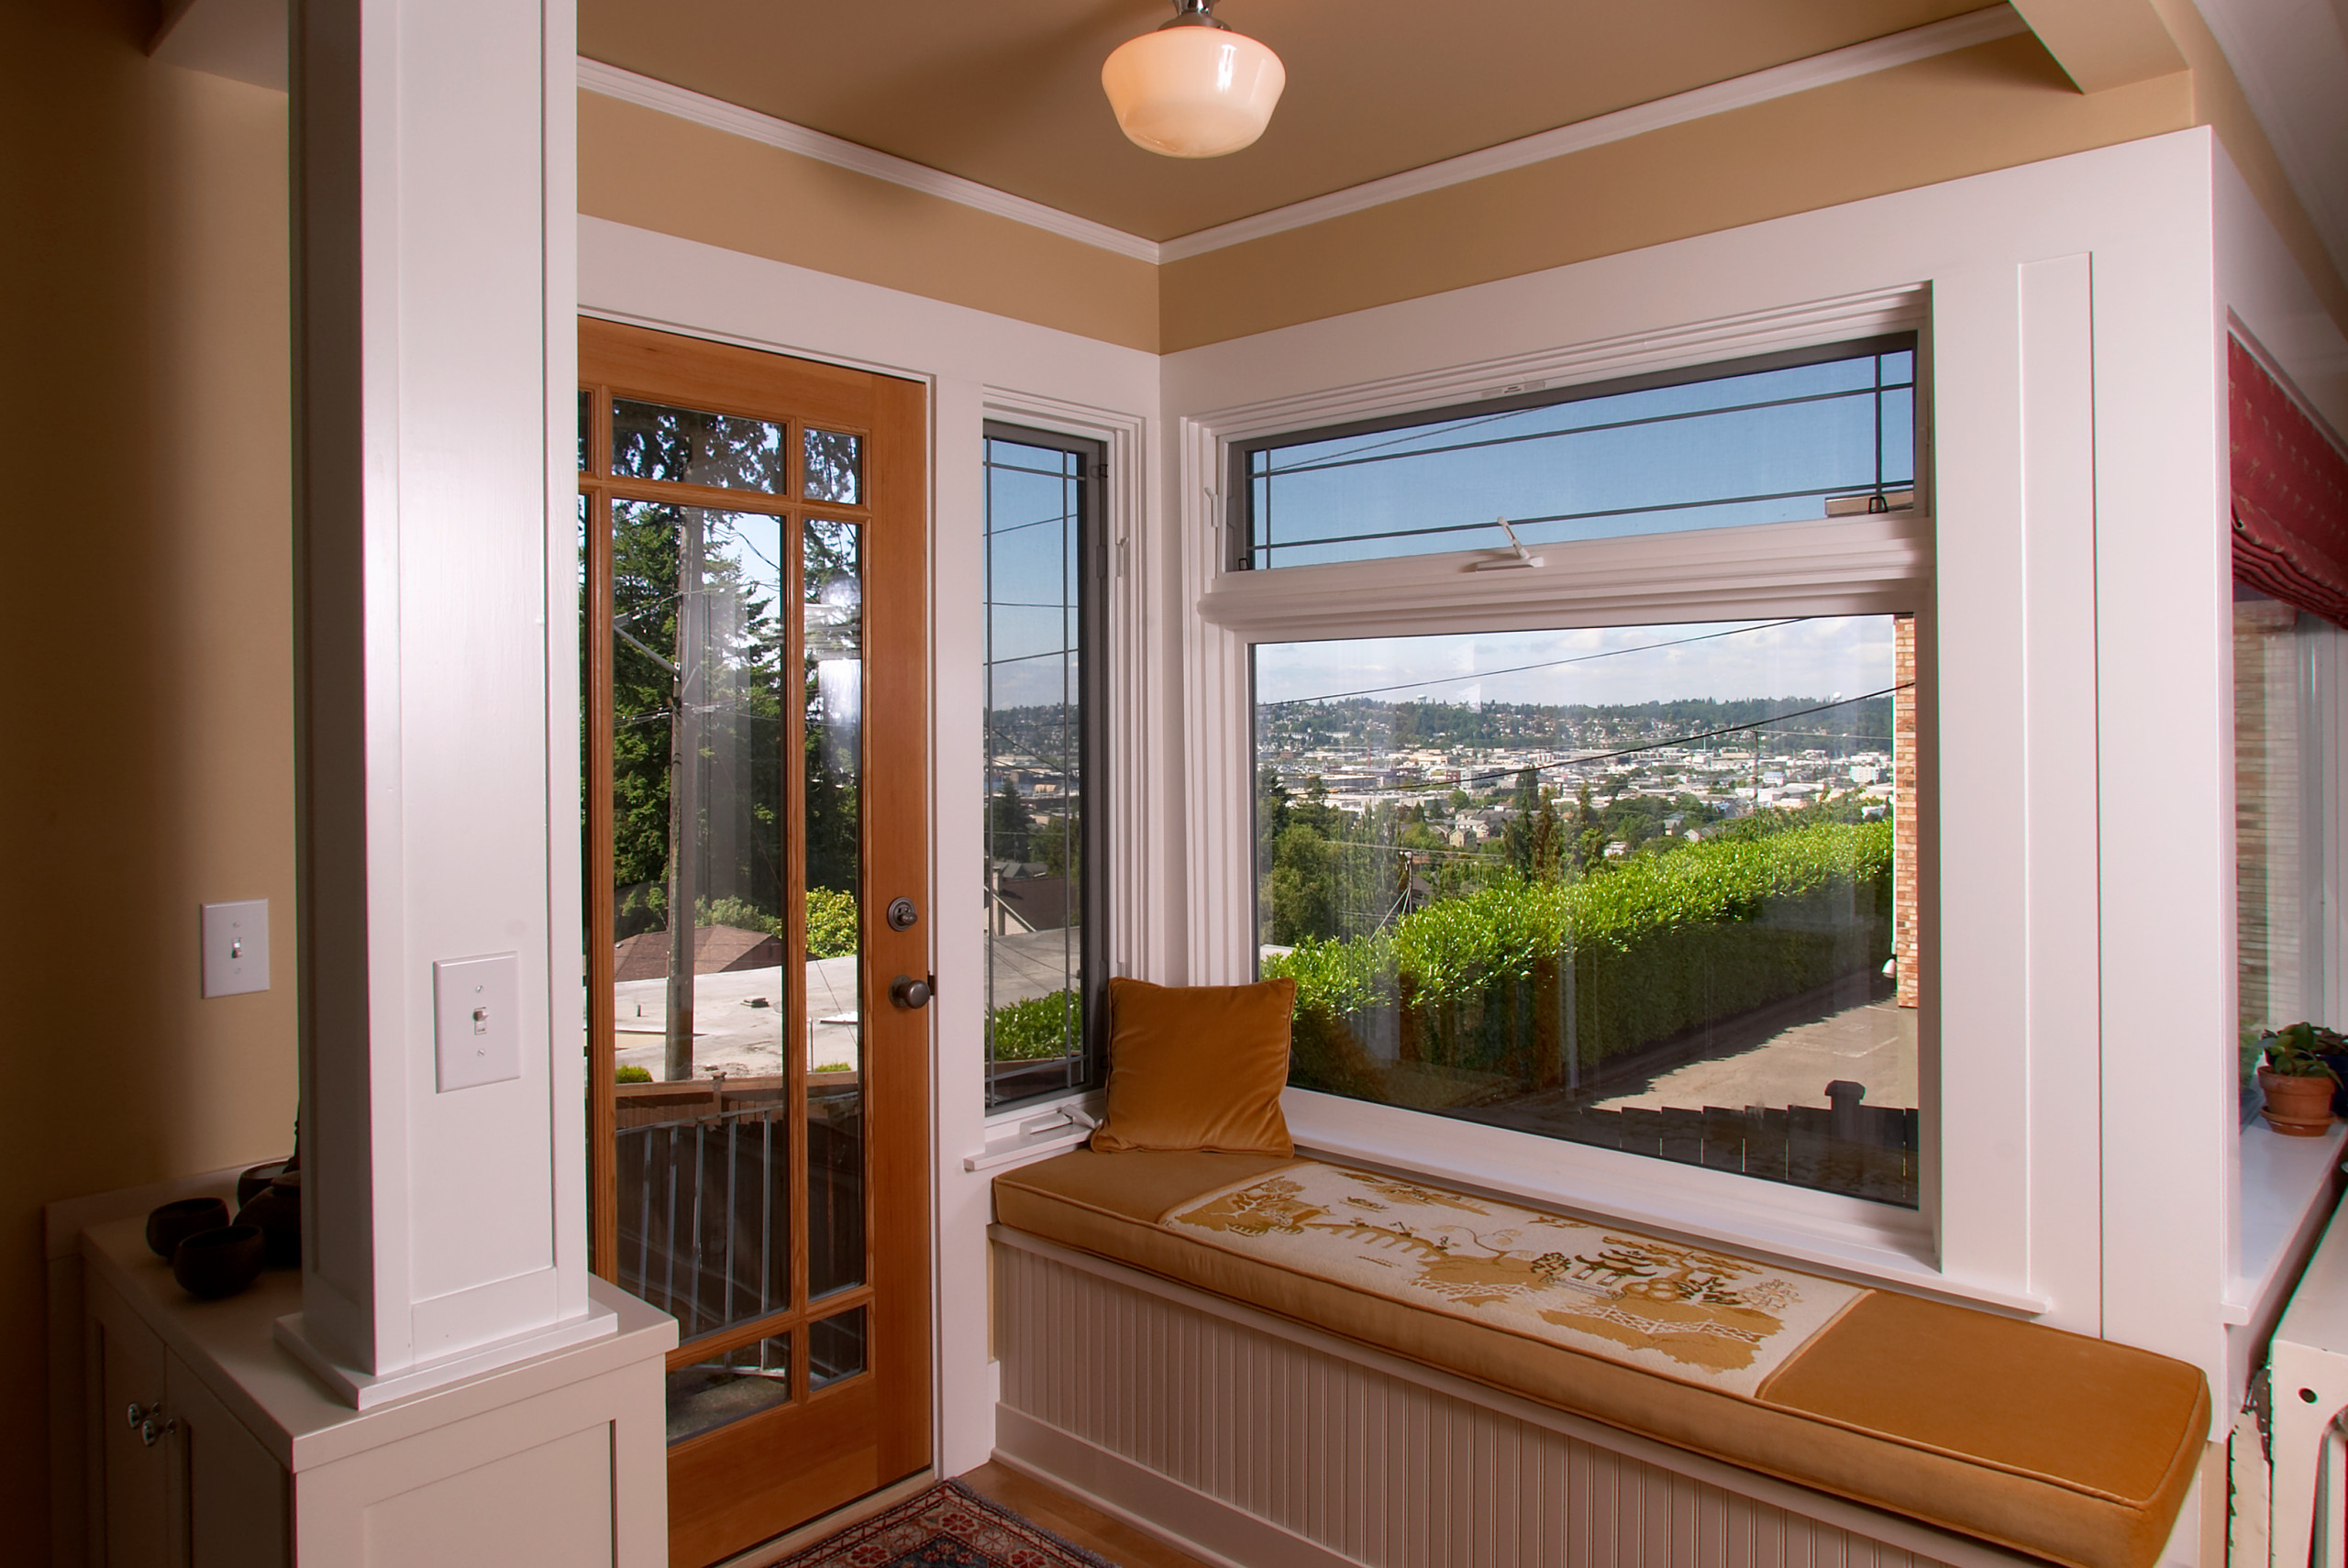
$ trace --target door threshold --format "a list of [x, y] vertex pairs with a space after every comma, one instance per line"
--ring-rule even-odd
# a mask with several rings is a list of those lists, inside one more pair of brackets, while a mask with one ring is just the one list
[[712, 1564], [710, 1568], [764, 1568], [883, 1511], [935, 1485], [935, 1470], [925, 1467], [909, 1476], [854, 1500], [787, 1532]]

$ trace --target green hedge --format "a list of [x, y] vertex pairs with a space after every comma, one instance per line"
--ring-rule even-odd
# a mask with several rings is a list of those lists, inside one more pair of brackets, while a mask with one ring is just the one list
[[[1488, 1075], [1535, 1088], [1562, 1075], [1567, 1038], [1585, 1066], [1645, 1047], [1684, 1031], [1880, 966], [1890, 953], [1892, 835], [1888, 823], [1797, 827], [1764, 837], [1694, 845], [1664, 856], [1636, 856], [1569, 886], [1513, 880], [1414, 911], [1392, 927], [1362, 938], [1310, 942], [1262, 962], [1265, 976], [1294, 976], [1299, 985], [1291, 1082], [1340, 1093], [1399, 1099], [1390, 1071], [1363, 1046], [1354, 1026], [1367, 1012], [1397, 1008], [1401, 1059], [1454, 1074]], [[1565, 1029], [1565, 988], [1570, 988], [1572, 1028]]]
[[[823, 888], [809, 888], [805, 893], [807, 954], [810, 959], [825, 959], [856, 954], [858, 942], [858, 907], [853, 893]], [[743, 899], [729, 896], [714, 900], [703, 899], [696, 903], [697, 923], [763, 932], [780, 937], [787, 935], [781, 918]], [[654, 899], [648, 901], [659, 907], [660, 900]]]
[[1040, 1060], [1070, 1055], [1080, 1039], [1078, 999], [1065, 989], [1044, 996], [1004, 1005], [990, 1011], [989, 1027], [993, 1061]]
[[853, 893], [824, 888], [809, 888], [805, 893], [807, 954], [810, 959], [825, 959], [855, 954], [858, 944], [858, 908]]

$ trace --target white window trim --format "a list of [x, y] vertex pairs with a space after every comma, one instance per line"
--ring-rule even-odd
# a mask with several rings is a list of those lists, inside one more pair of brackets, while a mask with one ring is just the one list
[[[1097, 809], [1108, 810], [1110, 974], [1130, 976], [1161, 941], [1162, 904], [1148, 896], [1150, 878], [1142, 847], [1150, 809], [1151, 750], [1148, 717], [1163, 701], [1159, 662], [1127, 656], [1147, 631], [1154, 583], [1149, 561], [1134, 539], [1147, 494], [1146, 420], [1011, 389], [989, 386], [980, 392], [984, 419], [1102, 443], [1107, 474], [1100, 498], [1108, 549], [1106, 646], [1095, 654], [1109, 658], [1107, 714], [1086, 716], [1107, 721], [1109, 786]], [[1103, 1112], [1102, 1087], [1094, 1086], [987, 1112], [985, 1150], [964, 1158], [966, 1170], [991, 1171], [1061, 1152], [1082, 1141]]]
[[[1950, 589], [1934, 576], [1931, 511], [1544, 546], [1545, 567], [1503, 574], [1468, 572], [1479, 551], [1238, 573], [1225, 569], [1227, 512], [1216, 489], [1232, 442], [1549, 386], [1563, 387], [1911, 330], [1918, 332], [1920, 396], [1933, 386], [1930, 292], [1915, 285], [1180, 416], [1176, 523], [1185, 618], [1182, 730], [1191, 886], [1239, 891], [1190, 901], [1187, 936], [1192, 983], [1233, 983], [1254, 976], [1252, 776], [1248, 668], [1257, 641], [1800, 614], [1915, 613], [1925, 723], [1920, 728], [1920, 887], [1926, 992], [1918, 1024], [1923, 1180], [1917, 1211], [1294, 1088], [1283, 1101], [1300, 1144], [1741, 1247], [1914, 1290], [2035, 1314], [2050, 1304], [2004, 1247], [1970, 1248], [1971, 1236], [2027, 1236], [2026, 1186], [2004, 1185], [1951, 1225], [1940, 1157], [1952, 1099], [1977, 1146], [1995, 1124], [2027, 1121], [2027, 1062], [2012, 1052], [1979, 1052], [1944, 1069], [1938, 751], [1972, 741], [1966, 716], [1935, 712], [1934, 652]], [[1929, 406], [1918, 461], [1920, 497], [1929, 508], [1933, 442]], [[1969, 877], [2020, 887], [2019, 867], [1977, 867]]]

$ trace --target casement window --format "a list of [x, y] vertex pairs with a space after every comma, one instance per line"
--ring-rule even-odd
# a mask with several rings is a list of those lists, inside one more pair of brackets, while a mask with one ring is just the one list
[[[1256, 967], [1297, 980], [1293, 1088], [1913, 1210], [1924, 1190], [1916, 614], [1930, 602], [1919, 493], [1918, 341], [1906, 334], [1229, 442], [1224, 578], [1209, 599], [1248, 627]], [[1887, 573], [1887, 540], [1911, 552]]]
[[2251, 1125], [2263, 1100], [2254, 1078], [2263, 1032], [2302, 1020], [2339, 1026], [2338, 891], [2342, 838], [2338, 802], [2342, 678], [2348, 670], [2348, 562], [2338, 558], [2339, 498], [2348, 487], [2348, 458], [2248, 343], [2229, 338], [2233, 589], [2232, 618], [2237, 1075], [2240, 1119]]
[[990, 1111], [1092, 1087], [1099, 1079], [1106, 960], [1105, 667], [1106, 551], [1101, 493], [1102, 446], [1083, 438], [990, 423], [985, 436], [984, 666], [986, 1105]]
[[2263, 1033], [2300, 1020], [2334, 1023], [2330, 999], [2337, 993], [2327, 958], [2334, 925], [2330, 847], [2338, 834], [2336, 813], [2328, 809], [2329, 760], [2337, 748], [2336, 683], [2348, 635], [2317, 616], [2238, 583], [2233, 604], [2236, 944], [2239, 1110], [2244, 1125], [2254, 1121], [2263, 1100], [2255, 1077]]

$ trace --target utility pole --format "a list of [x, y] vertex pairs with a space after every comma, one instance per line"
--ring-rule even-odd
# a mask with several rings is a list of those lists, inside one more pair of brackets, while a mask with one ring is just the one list
[[698, 508], [680, 508], [677, 638], [671, 712], [669, 849], [669, 958], [666, 986], [664, 1079], [680, 1082], [693, 1077], [694, 953], [697, 894], [695, 873], [699, 835], [698, 775], [701, 746], [700, 713], [706, 651], [703, 523]]

